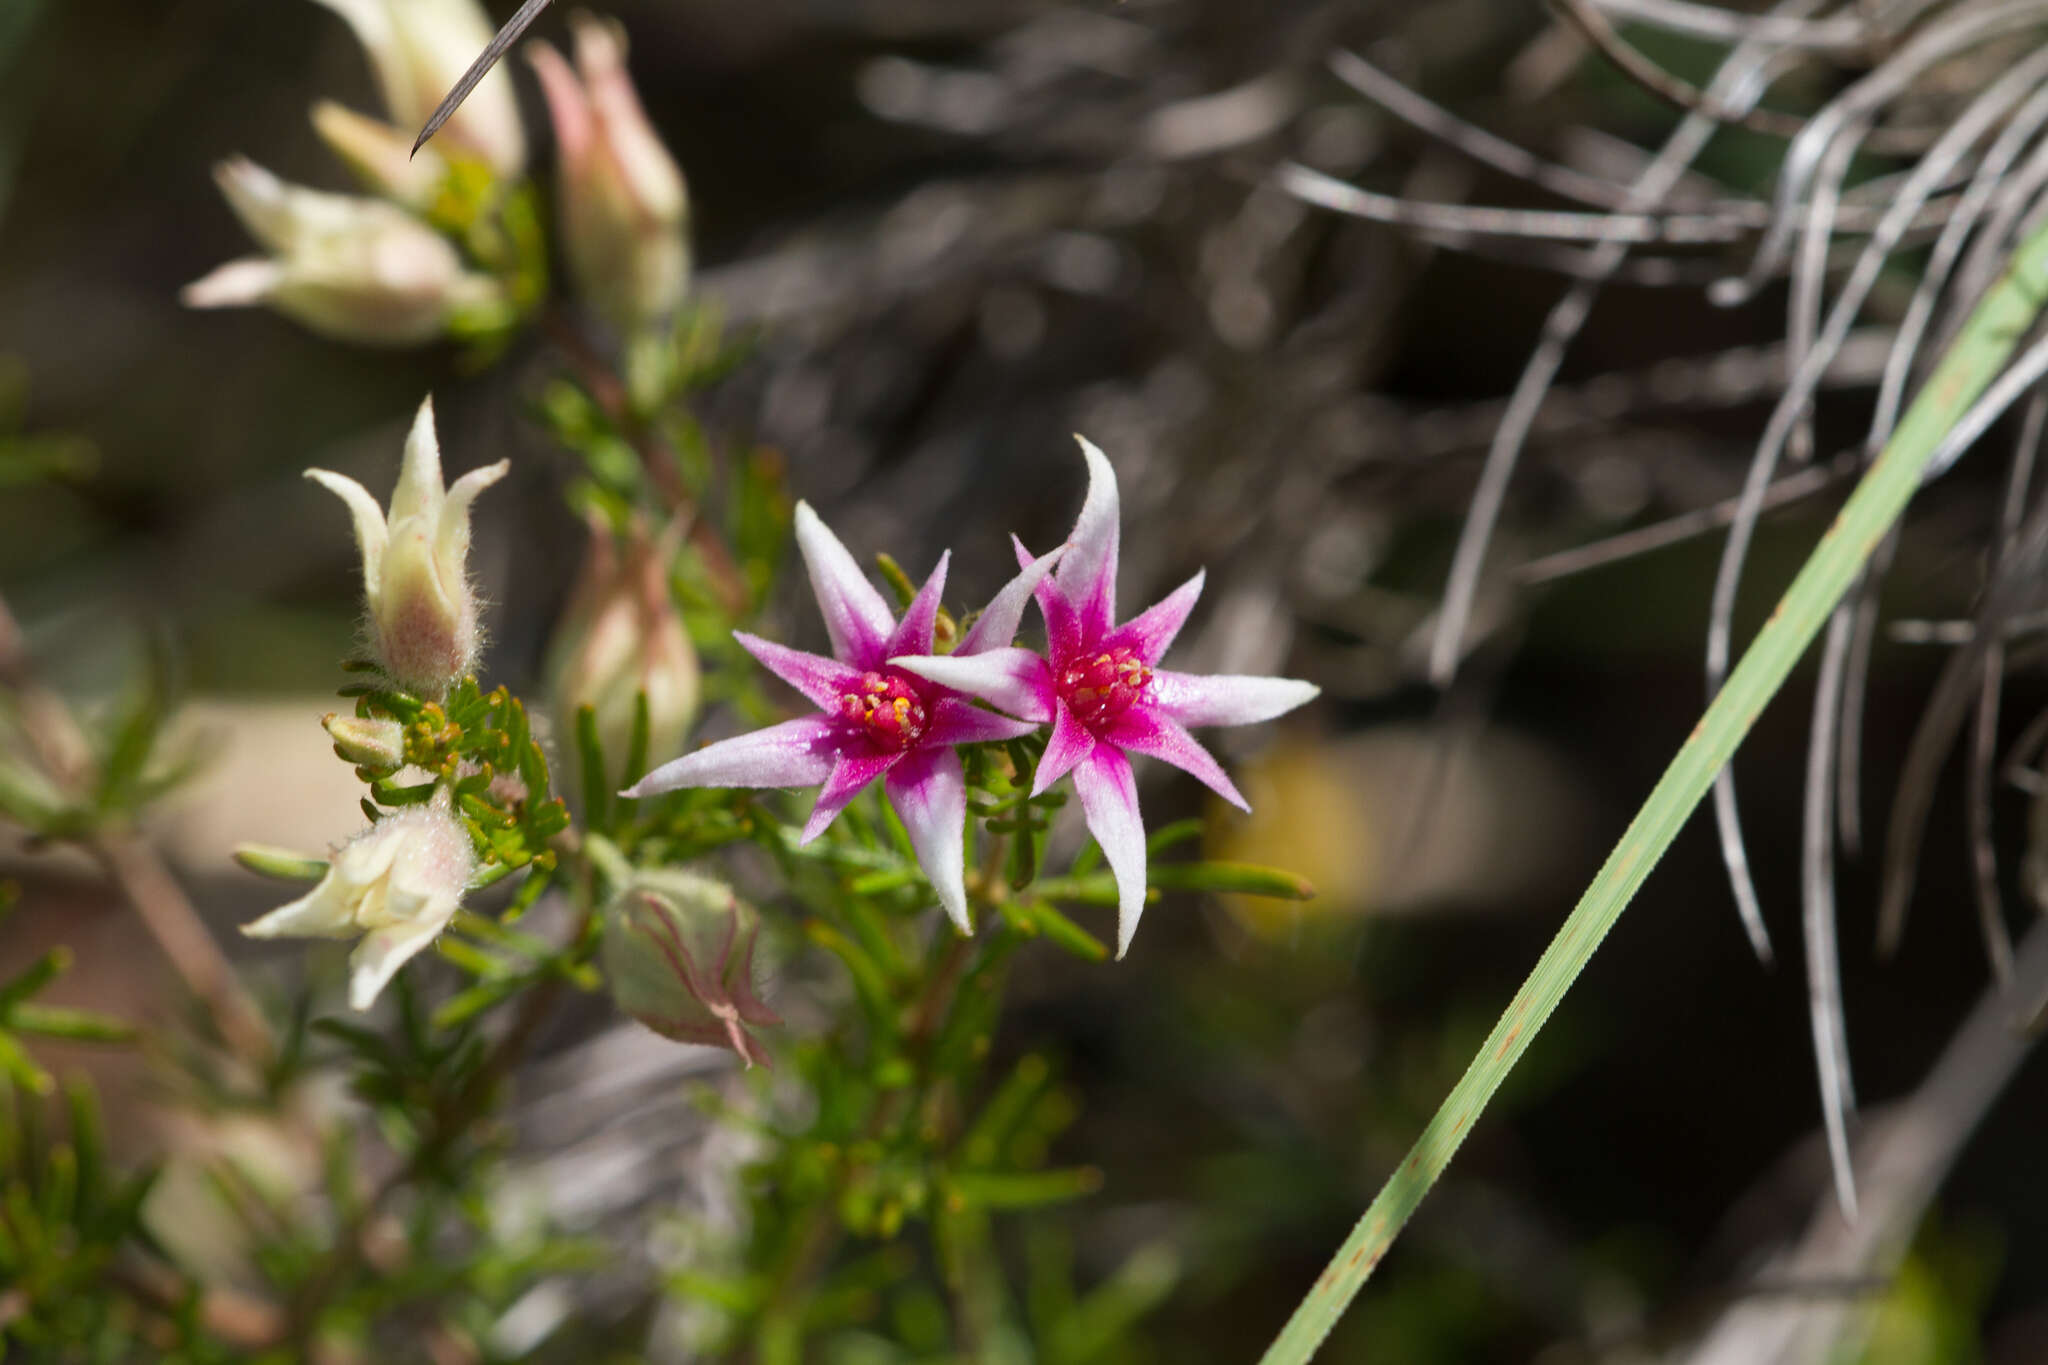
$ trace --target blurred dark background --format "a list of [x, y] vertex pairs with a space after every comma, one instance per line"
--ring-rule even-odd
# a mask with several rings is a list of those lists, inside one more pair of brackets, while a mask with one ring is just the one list
[[[1781, 335], [1783, 294], [1723, 312], [1692, 290], [1615, 286], [1596, 312], [1511, 496], [1463, 682], [1442, 696], [1419, 681], [1430, 616], [1493, 419], [1562, 283], [1538, 268], [1455, 253], [1302, 205], [1268, 180], [1285, 158], [1423, 199], [1528, 199], [1369, 107], [1323, 67], [1332, 47], [1350, 46], [1484, 126], [1557, 154], [1622, 155], [1574, 128], [1653, 147], [1673, 117], [1508, 0], [1044, 3], [1002, 0], [620, 0], [642, 97], [689, 175], [701, 291], [757, 343], [705, 416], [782, 449], [792, 481], [855, 546], [886, 546], [916, 573], [950, 544], [963, 600], [999, 581], [1008, 530], [1044, 546], [1073, 514], [1083, 474], [1067, 433], [1083, 430], [1117, 460], [1126, 491], [1126, 607], [1207, 565], [1210, 589], [1176, 657], [1187, 667], [1310, 676], [1326, 698], [1289, 724], [1220, 737], [1263, 816], [1214, 822], [1230, 853], [1301, 868], [1327, 892], [1300, 912], [1172, 901], [1153, 912], [1129, 962], [1089, 969], [1049, 954], [1028, 964], [1004, 1045], [1050, 1047], [1086, 1106], [1066, 1144], [1107, 1172], [1082, 1248], [1104, 1264], [1163, 1234], [1181, 1251], [1186, 1279], [1154, 1326], [1165, 1359], [1246, 1360], [1261, 1348], [1446, 1090], [1698, 713], [1711, 538], [1524, 591], [1505, 576], [1518, 561], [1731, 495], [1771, 393], [1729, 379], [1725, 356]], [[208, 169], [238, 151], [297, 181], [343, 187], [304, 118], [315, 96], [375, 107], [363, 59], [334, 15], [303, 0], [5, 0], [0, 6], [0, 358], [23, 430], [72, 442], [72, 474], [0, 496], [0, 582], [57, 670], [90, 692], [151, 636], [172, 640], [185, 691], [210, 716], [315, 715], [354, 628], [357, 571], [345, 521], [299, 471], [320, 464], [381, 483], [421, 394], [434, 391], [453, 469], [511, 455], [515, 480], [478, 520], [496, 680], [533, 686], [581, 531], [555, 494], [571, 465], [525, 417], [552, 363], [535, 341], [481, 372], [450, 349], [379, 353], [326, 344], [268, 312], [188, 313], [176, 290], [245, 246]], [[1335, 1339], [1328, 1359], [1399, 1362], [1648, 1358], [1715, 1313], [1718, 1294], [1826, 1198], [1797, 933], [1797, 835], [1808, 699], [1803, 673], [1750, 740], [1737, 771], [1778, 967], [1752, 959], [1703, 820], [1681, 838]], [[1871, 1359], [2029, 1361], [2048, 1351], [2048, 1188], [2037, 1155], [2048, 1068], [2028, 1065], [1957, 1165], [1915, 1255], [1932, 1352]], [[1909, 1091], [1986, 983], [1970, 915], [1959, 795], [1942, 790], [1904, 954], [1874, 959], [1872, 858], [1844, 865], [1840, 895], [1852, 1056], [1866, 1105]], [[1886, 603], [1902, 616], [1963, 613], [1999, 475], [1966, 467], [1917, 509]], [[1867, 731], [1865, 822], [1877, 829], [1939, 652], [1890, 642], [1878, 650]], [[237, 811], [217, 784], [170, 837], [223, 925], [263, 898], [224, 868], [225, 841], [278, 814]], [[1766, 522], [1744, 606], [1752, 627], [1833, 509], [1826, 498]], [[1767, 182], [1774, 144], [1729, 136], [1702, 168], [1744, 189]], [[1856, 438], [1869, 392], [1851, 385], [1823, 400], [1822, 448]], [[351, 802], [324, 772], [301, 790], [311, 829], [347, 823]], [[1150, 771], [1147, 813], [1198, 813], [1194, 784]], [[334, 767], [310, 718], [267, 761]], [[2025, 805], [2004, 797], [2000, 847], [2017, 864]], [[2024, 676], [2007, 693], [2014, 731], [2045, 698]], [[540, 157], [548, 156], [530, 74], [514, 63]]]

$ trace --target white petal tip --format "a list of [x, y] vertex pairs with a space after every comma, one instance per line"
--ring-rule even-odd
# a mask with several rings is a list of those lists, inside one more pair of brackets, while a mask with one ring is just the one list
[[246, 258], [228, 262], [182, 288], [179, 297], [184, 306], [196, 309], [211, 309], [256, 306], [268, 301], [281, 276], [281, 269], [273, 262], [264, 258]]

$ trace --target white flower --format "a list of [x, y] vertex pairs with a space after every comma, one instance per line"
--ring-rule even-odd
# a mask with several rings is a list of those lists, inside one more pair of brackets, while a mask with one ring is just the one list
[[387, 516], [363, 485], [338, 473], [311, 468], [306, 475], [342, 498], [353, 515], [361, 553], [372, 643], [379, 661], [395, 682], [421, 695], [437, 699], [472, 668], [478, 648], [477, 601], [466, 575], [470, 509], [475, 496], [507, 473], [508, 460], [474, 470], [444, 489], [431, 398], [422, 404], [406, 444], [402, 466]]
[[381, 819], [338, 850], [322, 880], [306, 895], [242, 927], [246, 935], [262, 938], [284, 937], [363, 938], [351, 956], [350, 1004], [357, 1010], [367, 1009], [403, 963], [426, 947], [443, 930], [456, 912], [477, 864], [473, 844], [442, 793], [430, 804], [410, 807]]
[[357, 344], [400, 346], [424, 344], [441, 336], [458, 312], [503, 307], [503, 292], [493, 279], [468, 271], [451, 243], [398, 206], [375, 199], [323, 192], [288, 184], [246, 158], [233, 158], [216, 167], [216, 179], [232, 209], [268, 254], [232, 260], [185, 288], [181, 297], [189, 307], [208, 308], [268, 305], [323, 335]]
[[583, 294], [596, 311], [621, 328], [641, 328], [666, 318], [681, 303], [688, 281], [687, 194], [680, 170], [648, 121], [625, 65], [626, 40], [621, 26], [581, 14], [574, 19], [576, 70], [545, 42], [528, 48], [551, 112], [559, 156], [561, 217], [566, 254]]
[[[493, 26], [477, 0], [318, 0], [348, 22], [371, 61], [390, 117], [409, 134], [418, 131], [493, 36]], [[498, 174], [510, 179], [523, 173], [527, 151], [510, 80], [503, 72], [487, 74], [438, 135], [444, 146], [458, 147], [488, 163]]]

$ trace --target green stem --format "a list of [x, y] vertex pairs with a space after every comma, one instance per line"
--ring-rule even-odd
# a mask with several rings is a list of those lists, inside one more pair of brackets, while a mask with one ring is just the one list
[[2048, 285], [2048, 226], [2019, 245], [2005, 274], [1988, 290], [1894, 433], [1644, 804], [1465, 1072], [1262, 1358], [1262, 1365], [1300, 1365], [1313, 1355], [1447, 1165], [1496, 1090], [1534, 1038], [1850, 586], [1876, 546], [1897, 522], [1945, 440], [2009, 360], [2017, 341], [2033, 323]]

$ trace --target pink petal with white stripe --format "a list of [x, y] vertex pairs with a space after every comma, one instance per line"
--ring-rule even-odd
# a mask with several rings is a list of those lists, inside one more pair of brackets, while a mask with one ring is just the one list
[[1127, 750], [1160, 759], [1191, 774], [1239, 809], [1249, 812], [1249, 806], [1214, 757], [1178, 723], [1146, 707], [1139, 705], [1110, 721], [1103, 735], [1104, 740]]
[[848, 738], [840, 724], [825, 716], [808, 716], [724, 740], [664, 764], [620, 794], [634, 799], [689, 787], [806, 787], [826, 780]]
[[950, 551], [946, 551], [894, 629], [884, 647], [884, 657], [902, 654], [927, 654], [932, 651], [936, 616], [943, 593], [950, 559]]
[[1040, 722], [1018, 720], [976, 707], [958, 698], [942, 698], [932, 707], [930, 718], [923, 733], [921, 747], [944, 746], [1015, 739], [1031, 733], [1039, 728]]
[[964, 883], [964, 830], [966, 807], [964, 770], [956, 752], [949, 747], [931, 746], [908, 753], [887, 775], [885, 787], [889, 801], [901, 819], [920, 864], [946, 912], [963, 935], [972, 933]]
[[1068, 542], [1069, 552], [1054, 575], [1062, 592], [1080, 611], [1083, 628], [1091, 637], [1098, 637], [1113, 621], [1120, 529], [1119, 491], [1114, 471], [1103, 452], [1084, 437], [1076, 436], [1089, 469], [1089, 485], [1084, 504]]
[[863, 670], [827, 657], [793, 649], [744, 632], [734, 631], [734, 638], [765, 667], [824, 711], [837, 713], [841, 696], [859, 690]]
[[1057, 704], [1054, 726], [1036, 770], [1031, 795], [1040, 795], [1090, 755], [1097, 746], [1096, 736], [1080, 722], [1062, 699]]
[[906, 756], [901, 750], [883, 753], [843, 753], [825, 780], [812, 812], [799, 838], [800, 847], [815, 840], [856, 796], [877, 778], [896, 766]]
[[1238, 675], [1193, 675], [1164, 670], [1153, 671], [1151, 697], [1152, 707], [1188, 727], [1245, 725], [1270, 720], [1315, 699], [1320, 689], [1312, 683], [1286, 678]]
[[1002, 711], [1038, 724], [1053, 718], [1054, 695], [1052, 675], [1044, 659], [1032, 651], [1015, 647], [992, 649], [969, 658], [953, 655], [899, 656], [887, 661], [895, 666], [944, 687], [988, 701]]
[[[1047, 629], [1049, 654], [1057, 658], [1063, 658], [1083, 647], [1079, 614], [1052, 576], [1040, 578], [1032, 590]], [[1035, 562], [1020, 540], [1013, 534], [1012, 545], [1021, 566]]]
[[1123, 754], [1111, 745], [1100, 745], [1073, 772], [1088, 829], [1100, 845], [1114, 875], [1119, 891], [1118, 956], [1121, 960], [1130, 945], [1145, 905], [1147, 848], [1132, 769]]
[[884, 657], [883, 649], [895, 626], [894, 615], [845, 547], [805, 502], [798, 502], [794, 518], [796, 536], [836, 657], [859, 668], [876, 668]]
[[1176, 638], [1197, 601], [1205, 581], [1205, 571], [1198, 571], [1193, 577], [1164, 599], [1137, 617], [1110, 632], [1100, 643], [1104, 649], [1129, 647], [1149, 665], [1156, 664]]
[[954, 656], [968, 656], [1011, 645], [1021, 622], [1024, 610], [1038, 586], [1065, 555], [1063, 546], [1035, 559], [1027, 559], [1020, 572], [1005, 585], [973, 623], [954, 651]]

